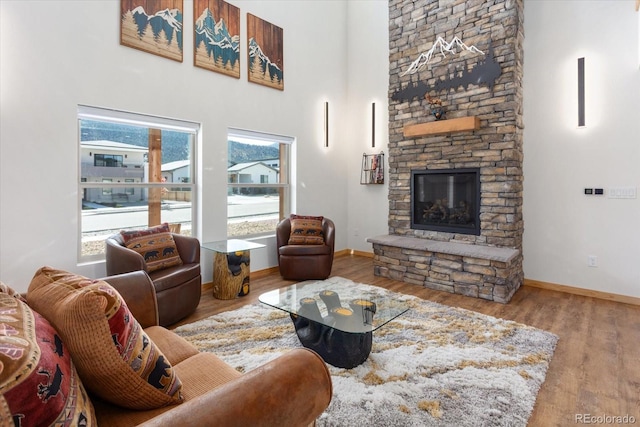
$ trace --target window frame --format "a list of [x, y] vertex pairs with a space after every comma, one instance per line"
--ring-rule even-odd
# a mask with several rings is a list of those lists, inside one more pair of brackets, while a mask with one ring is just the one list
[[105, 188], [105, 182], [91, 182], [82, 177], [82, 120], [98, 121], [170, 131], [187, 133], [191, 135], [190, 142], [190, 183], [144, 182], [115, 182], [107, 183], [110, 190], [125, 193], [139, 189], [146, 190], [156, 188], [160, 191], [166, 187], [178, 187], [189, 188], [191, 195], [191, 233], [193, 237], [198, 237], [199, 211], [199, 191], [198, 146], [201, 135], [201, 124], [196, 122], [130, 112], [120, 110], [82, 105], [78, 105], [77, 116], [78, 135], [77, 139], [78, 193], [78, 222], [77, 256], [79, 264], [104, 261], [105, 257], [104, 253], [93, 255], [83, 255], [83, 199], [85, 191], [92, 188]]

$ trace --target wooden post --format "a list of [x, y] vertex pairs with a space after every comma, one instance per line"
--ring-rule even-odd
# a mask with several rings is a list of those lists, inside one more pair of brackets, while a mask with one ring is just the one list
[[[161, 166], [161, 159], [162, 155], [161, 150], [161, 130], [157, 129], [149, 129], [149, 151], [148, 155], [149, 165], [149, 183], [159, 183], [162, 181]], [[149, 188], [148, 215], [148, 225], [153, 226], [161, 224], [161, 206], [162, 188]]]

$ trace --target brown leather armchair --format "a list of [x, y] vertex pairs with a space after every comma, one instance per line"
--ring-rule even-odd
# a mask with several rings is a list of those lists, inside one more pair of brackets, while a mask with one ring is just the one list
[[291, 219], [285, 218], [277, 225], [276, 232], [276, 236], [278, 255], [278, 262], [281, 275], [284, 279], [299, 280], [326, 279], [330, 275], [334, 256], [335, 236], [335, 227], [333, 221], [327, 218], [323, 218], [322, 223], [322, 228], [324, 235], [324, 244], [320, 245], [313, 244], [307, 245], [289, 245], [288, 243], [291, 233]]
[[160, 326], [167, 326], [175, 323], [194, 312], [200, 302], [201, 292], [200, 244], [197, 238], [172, 233], [179, 255], [183, 264], [149, 272], [144, 257], [137, 252], [124, 246], [124, 242], [120, 234], [113, 235], [106, 240], [106, 272], [108, 276], [142, 270], [148, 273], [155, 287], [157, 300]]

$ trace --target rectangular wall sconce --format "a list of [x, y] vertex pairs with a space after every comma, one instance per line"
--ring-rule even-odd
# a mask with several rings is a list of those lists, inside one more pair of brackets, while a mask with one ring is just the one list
[[578, 58], [578, 127], [585, 127], [585, 58]]
[[372, 145], [371, 143], [372, 148], [375, 147], [375, 102], [373, 102], [372, 105]]
[[324, 106], [324, 146], [327, 147], [329, 146], [329, 103], [325, 101]]

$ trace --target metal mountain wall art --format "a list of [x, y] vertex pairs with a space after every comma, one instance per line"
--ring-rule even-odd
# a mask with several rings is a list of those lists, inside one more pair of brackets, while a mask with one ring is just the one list
[[460, 39], [456, 35], [450, 42], [446, 42], [442, 37], [438, 37], [436, 41], [428, 51], [420, 54], [416, 60], [410, 65], [406, 72], [402, 74], [403, 76], [407, 74], [414, 74], [428, 64], [437, 48], [444, 59], [446, 57], [446, 53], [456, 54], [458, 48], [462, 51], [467, 51], [477, 53], [484, 55], [485, 54], [474, 46], [468, 46]]
[[[489, 50], [484, 59], [480, 61], [470, 69], [464, 68], [461, 71], [458, 67], [454, 74], [436, 81], [434, 85], [430, 87], [427, 83], [421, 82], [412, 82], [394, 93], [391, 98], [396, 101], [410, 101], [415, 98], [422, 99], [428, 93], [433, 90], [437, 92], [454, 89], [455, 91], [459, 87], [467, 88], [471, 85], [483, 85], [488, 87], [492, 91], [496, 81], [501, 74], [501, 68], [499, 63], [495, 59], [493, 48], [490, 46]], [[444, 50], [454, 54], [456, 49], [446, 49], [451, 47], [455, 44], [467, 50], [483, 54], [474, 46], [468, 47], [456, 37], [453, 41], [448, 44], [442, 44], [443, 40], [439, 38], [430, 51], [420, 56], [403, 75], [408, 74], [414, 74], [427, 63], [434, 49], [439, 45], [442, 55], [445, 56]]]

